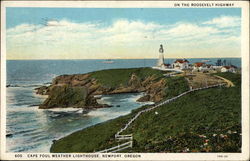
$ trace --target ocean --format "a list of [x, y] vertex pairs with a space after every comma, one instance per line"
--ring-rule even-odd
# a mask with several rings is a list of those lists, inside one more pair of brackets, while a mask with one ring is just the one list
[[[93, 110], [88, 113], [84, 113], [79, 109], [70, 108], [64, 109], [50, 109], [48, 110], [38, 109], [38, 105], [42, 103], [47, 97], [35, 94], [35, 88], [44, 85], [48, 85], [56, 76], [64, 74], [73, 74], [86, 73], [94, 71], [106, 69], [123, 68], [146, 67], [150, 67], [155, 65], [158, 59], [121, 59], [113, 60], [113, 63], [102, 63], [106, 60], [97, 60], [9, 60], [6, 62], [7, 66], [7, 80], [6, 84], [10, 86], [6, 90], [6, 110], [7, 114], [6, 127], [6, 135], [7, 152], [49, 152], [50, 147], [53, 139], [58, 139], [73, 132], [90, 126], [99, 123], [130, 113], [134, 109], [151, 102], [140, 103], [135, 101], [143, 94], [140, 93], [126, 94], [104, 95], [100, 101], [113, 105], [113, 107]], [[241, 67], [241, 58], [220, 58], [236, 66]], [[198, 62], [204, 59], [201, 58], [199, 59], [188, 59], [190, 63]], [[218, 58], [210, 58], [209, 64], [215, 64]], [[171, 63], [176, 59], [165, 59], [165, 63]]]

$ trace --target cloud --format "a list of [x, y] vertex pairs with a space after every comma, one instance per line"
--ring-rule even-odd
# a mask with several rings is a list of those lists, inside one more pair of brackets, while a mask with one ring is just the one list
[[186, 23], [179, 23], [181, 24], [177, 24], [171, 28], [167, 30], [162, 30], [159, 34], [159, 35], [161, 34], [169, 40], [176, 41], [174, 40], [182, 41], [193, 40], [201, 38], [206, 38], [213, 34], [219, 34], [220, 31], [217, 28], [200, 26], [196, 24]]
[[[58, 59], [69, 58], [73, 59], [88, 58], [107, 58], [111, 57], [128, 58], [148, 57], [147, 58], [157, 57], [159, 44], [167, 44], [168, 52], [168, 56], [177, 57], [175, 56], [181, 57], [183, 53], [188, 54], [192, 57], [202, 57], [197, 53], [201, 53], [205, 50], [210, 50], [211, 47], [220, 48], [220, 52], [229, 45], [236, 44], [236, 46], [240, 44], [240, 34], [239, 29], [234, 27], [239, 25], [240, 18], [238, 17], [221, 16], [205, 22], [198, 23], [180, 22], [169, 25], [158, 24], [154, 22], [132, 21], [124, 19], [115, 21], [110, 25], [94, 22], [75, 23], [69, 20], [62, 20], [53, 22], [53, 25], [46, 25], [22, 24], [7, 30], [7, 57], [10, 59], [27, 59], [31, 58], [36, 59], [47, 58]], [[191, 53], [187, 52], [190, 48], [196, 48], [195, 52]], [[230, 56], [240, 54], [235, 52], [231, 53], [225, 53]]]
[[119, 33], [135, 31], [151, 31], [156, 29], [162, 27], [161, 25], [151, 22], [147, 23], [143, 23], [142, 21], [137, 21], [121, 20], [117, 20], [109, 27], [105, 29], [104, 28], [104, 32], [117, 33], [117, 32]]
[[239, 26], [240, 26], [241, 22], [241, 21], [240, 17], [232, 16], [220, 16], [222, 17], [215, 18], [209, 21], [204, 22], [203, 24], [210, 25], [214, 25], [220, 28], [234, 27]]

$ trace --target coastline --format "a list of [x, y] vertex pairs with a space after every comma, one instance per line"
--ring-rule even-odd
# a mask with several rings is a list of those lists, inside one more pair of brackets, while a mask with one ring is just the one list
[[160, 89], [160, 87], [165, 86], [166, 82], [163, 75], [165, 72], [148, 68], [132, 68], [128, 69], [114, 69], [98, 71], [90, 73], [85, 74], [63, 75], [54, 78], [50, 86], [44, 86], [36, 88], [37, 94], [44, 95], [48, 95], [48, 98], [38, 108], [45, 109], [54, 108], [58, 107], [65, 108], [69, 107], [90, 109], [95, 108], [99, 108], [108, 107], [111, 105], [103, 104], [98, 104], [96, 96], [101, 95], [115, 94], [130, 93], [139, 93], [144, 92], [146, 95], [138, 99], [138, 101], [143, 102], [151, 101], [154, 102], [158, 102], [165, 96], [164, 91], [166, 89]]
[[[152, 73], [148, 73], [140, 75], [141, 71], [148, 71], [149, 68], [132, 68], [127, 69], [123, 69], [105, 70], [87, 73], [88, 74], [93, 73], [98, 74], [96, 78], [89, 81], [90, 87], [94, 87], [93, 86], [93, 82], [97, 82], [102, 85], [104, 84], [108, 85], [108, 89], [110, 89], [107, 94], [114, 95], [118, 91], [125, 88], [130, 87], [135, 87], [133, 93], [138, 93], [138, 87], [142, 87], [140, 82], [144, 82], [146, 87], [146, 80], [152, 80], [148, 83], [155, 86], [150, 87], [155, 91], [155, 89], [164, 89], [164, 94], [165, 92], [164, 98], [160, 96], [159, 103], [164, 99], [170, 98], [176, 95], [183, 90], [182, 87], [186, 90], [190, 88], [190, 85], [194, 86], [195, 84], [197, 88], [204, 86], [202, 80], [206, 78], [208, 80], [208, 84], [218, 83], [218, 79], [214, 79], [214, 76], [212, 74], [208, 74], [196, 73], [196, 76], [183, 73], [170, 77], [166, 76], [164, 73], [160, 72], [155, 79], [152, 79]], [[54, 81], [57, 80], [57, 83], [51, 85], [59, 86], [64, 83], [66, 78], [79, 78], [79, 76], [83, 76], [85, 74], [74, 74], [70, 75], [57, 76], [57, 78], [63, 77], [63, 79], [54, 79]], [[77, 133], [82, 130], [84, 131], [87, 130], [85, 126], [81, 128], [75, 128], [76, 130], [74, 131], [59, 137], [59, 140], [66, 138], [70, 135], [74, 135], [74, 133]], [[123, 71], [134, 71], [132, 72], [128, 72], [128, 74], [124, 75], [122, 80], [117, 79], [120, 77], [114, 77], [114, 73], [118, 72], [116, 71], [119, 70], [123, 73]], [[75, 79], [69, 79], [68, 83], [65, 84], [70, 88], [75, 85], [79, 85], [80, 82], [75, 81]], [[90, 111], [94, 111], [102, 108], [91, 108]], [[110, 80], [110, 76], [115, 79], [113, 82], [105, 80]], [[161, 79], [164, 79], [164, 84], [159, 83]], [[103, 143], [103, 148], [108, 148], [108, 146]], [[129, 86], [125, 86], [123, 85], [121, 89], [120, 84], [131, 85]], [[62, 111], [67, 109], [69, 107], [64, 107], [66, 108], [62, 108], [61, 107]], [[98, 126], [103, 126], [102, 123], [98, 123]], [[87, 127], [92, 129], [93, 124]], [[54, 107], [52, 108], [46, 108], [53, 111]], [[110, 121], [104, 121], [103, 124], [105, 124]], [[100, 82], [96, 79], [104, 80]], [[138, 73], [133, 75], [133, 72], [137, 72]], [[117, 118], [113, 118], [110, 120], [119, 119]], [[140, 110], [145, 107], [139, 107]], [[92, 92], [99, 91], [97, 90], [93, 90]], [[46, 96], [47, 95], [41, 95], [41, 97]], [[69, 102], [72, 99], [69, 97]], [[105, 77], [108, 79], [101, 79]], [[148, 94], [144, 91], [143, 91], [146, 95]], [[51, 147], [54, 146], [52, 142]], [[112, 74], [108, 73], [112, 71]], [[103, 73], [107, 73], [104, 76]], [[126, 95], [126, 93], [120, 92]], [[79, 109], [78, 107], [74, 109]], [[60, 110], [58, 108], [58, 113]], [[89, 152], [94, 152], [90, 150]], [[131, 79], [134, 77], [135, 79]], [[134, 88], [130, 88], [130, 90]], [[93, 97], [97, 95], [93, 95]], [[124, 124], [127, 122], [123, 122]]]
[[[78, 140], [78, 139], [82, 138], [81, 140], [83, 141], [82, 145], [77, 145], [82, 147], [77, 150], [77, 152], [91, 152], [105, 149], [111, 146], [111, 145], [115, 146], [117, 143], [112, 139], [115, 134], [119, 129], [119, 128], [123, 127], [128, 120], [136, 114], [140, 110], [149, 108], [151, 106], [143, 106], [131, 112], [130, 114], [123, 116], [107, 121], [104, 122], [97, 125], [91, 126], [87, 128], [77, 131], [58, 140], [53, 143], [50, 150], [52, 153], [57, 152], [73, 152], [69, 149], [71, 148], [66, 148], [65, 145], [70, 146], [74, 146], [72, 145], [77, 144], [74, 140]], [[100, 138], [100, 141], [108, 139], [113, 143], [110, 145], [104, 142], [100, 146], [96, 146], [101, 144], [99, 143], [93, 143], [94, 145], [93, 146], [88, 144], [84, 143], [86, 138], [83, 136], [91, 135], [88, 133], [90, 133], [98, 138], [101, 137], [95, 132], [96, 130], [101, 131], [105, 130], [104, 131], [108, 130], [108, 136], [105, 137], [101, 135], [104, 138]], [[202, 95], [199, 97], [204, 97], [201, 93], [205, 94], [210, 91], [214, 93], [221, 91], [221, 92], [225, 91], [238, 91], [238, 85], [237, 83], [236, 87], [227, 87], [222, 90], [219, 88], [201, 91], [199, 95], [195, 94], [197, 96]], [[127, 134], [131, 133], [131, 129], [133, 132], [134, 127], [133, 126], [142, 126], [142, 124], [137, 121], [132, 125], [132, 128], [129, 128], [125, 134]], [[240, 132], [241, 131], [237, 130], [239, 126], [237, 124], [236, 127], [230, 130], [236, 131], [237, 135], [237, 139]], [[124, 152], [139, 152], [138, 149], [135, 151], [132, 150], [137, 147], [137, 143], [136, 146], [130, 150], [124, 150]], [[140, 117], [139, 120], [142, 119], [146, 119], [144, 118], [150, 114], [144, 114], [146, 115], [144, 117]], [[189, 98], [189, 96], [185, 96], [179, 100], [183, 100], [185, 98]], [[83, 147], [84, 145], [90, 148], [87, 151], [88, 148]], [[64, 150], [59, 147], [63, 147], [67, 149]], [[211, 133], [207, 134], [210, 138]], [[155, 113], [155, 110], [149, 113]], [[177, 140], [178, 138], [179, 137], [183, 137], [177, 135]], [[97, 147], [93, 149], [90, 147], [95, 147], [95, 146]], [[87, 150], [79, 150], [82, 148]], [[139, 138], [135, 137], [136, 141]], [[72, 139], [72, 142], [67, 142]], [[224, 98], [220, 100], [222, 101], [225, 99]], [[227, 95], [231, 93], [227, 92]], [[174, 105], [176, 103], [170, 103]], [[187, 117], [191, 117], [193, 119], [191, 115]], [[120, 127], [117, 127], [118, 123]], [[76, 152], [76, 149], [75, 150], [71, 149]], [[212, 96], [212, 95], [208, 97], [208, 98]], [[182, 101], [178, 101], [176, 102], [180, 102]], [[197, 106], [195, 104], [195, 103], [193, 105]], [[115, 123], [116, 125], [115, 127], [114, 125]], [[190, 99], [192, 98], [191, 96]], [[218, 110], [220, 109], [215, 109]], [[218, 119], [220, 118], [215, 118]], [[170, 127], [171, 128], [172, 124]], [[197, 136], [192, 136], [195, 137]], [[146, 151], [149, 152], [151, 151]]]

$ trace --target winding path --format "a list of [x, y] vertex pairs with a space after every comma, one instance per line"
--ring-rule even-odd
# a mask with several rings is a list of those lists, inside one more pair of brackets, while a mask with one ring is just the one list
[[191, 93], [195, 91], [211, 88], [217, 87], [225, 85], [225, 83], [220, 84], [212, 85], [200, 88], [192, 89], [172, 98], [166, 100], [154, 106], [143, 110], [138, 112], [132, 119], [130, 119], [128, 123], [115, 134], [115, 139], [120, 140], [129, 140], [129, 141], [117, 146], [112, 147], [101, 151], [95, 152], [98, 153], [105, 153], [116, 152], [129, 148], [131, 148], [133, 144], [133, 135], [131, 134], [125, 135], [121, 135], [121, 133], [127, 129], [142, 113], [150, 111], [160, 106], [164, 105], [173, 101], [187, 94]]
[[216, 77], [223, 80], [227, 83], [227, 87], [234, 87], [235, 86], [232, 81], [229, 80], [220, 76], [216, 75], [213, 75]]

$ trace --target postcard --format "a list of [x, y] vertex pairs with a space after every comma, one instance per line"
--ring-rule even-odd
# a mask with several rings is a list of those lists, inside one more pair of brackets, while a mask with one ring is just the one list
[[1, 1], [1, 160], [8, 160], [249, 160], [249, 20], [249, 2], [243, 1], [82, 1]]

